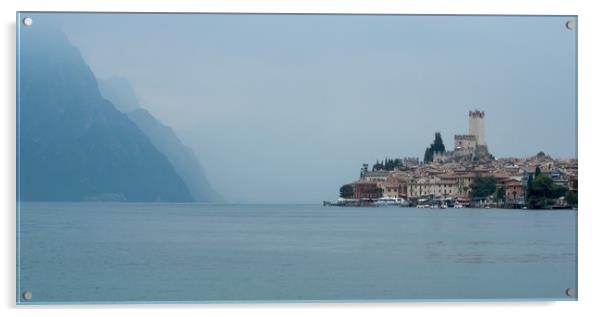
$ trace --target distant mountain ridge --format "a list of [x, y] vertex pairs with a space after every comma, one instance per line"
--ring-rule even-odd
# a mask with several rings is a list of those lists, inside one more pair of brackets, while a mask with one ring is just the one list
[[18, 95], [18, 199], [22, 201], [75, 201], [98, 200], [139, 201], [174, 201], [183, 202], [192, 201], [192, 196], [184, 182], [166, 157], [154, 146], [146, 135], [124, 114], [119, 111], [100, 94], [95, 76], [81, 56], [78, 49], [71, 45], [65, 35], [57, 30], [41, 27], [22, 28], [19, 40], [20, 55], [18, 63], [20, 91]]
[[181, 141], [171, 127], [164, 124], [149, 112], [141, 107], [131, 84], [126, 78], [120, 77], [113, 77], [105, 80], [99, 79], [99, 85], [101, 93], [119, 109], [127, 115], [149, 138], [155, 147], [167, 157], [187, 186], [194, 200], [200, 202], [216, 202], [222, 200], [221, 196], [212, 188], [207, 178], [204, 170], [194, 152]]
[[135, 110], [141, 108], [137, 96], [136, 96], [129, 80], [123, 77], [114, 76], [106, 79], [97, 78], [99, 90], [102, 96], [106, 99], [112, 102], [115, 107], [121, 112], [126, 114]]

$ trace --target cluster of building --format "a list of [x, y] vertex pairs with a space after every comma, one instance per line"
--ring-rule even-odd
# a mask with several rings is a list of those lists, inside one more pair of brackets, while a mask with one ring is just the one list
[[353, 188], [353, 198], [359, 200], [371, 200], [383, 197], [402, 198], [413, 203], [421, 200], [442, 201], [451, 201], [468, 205], [476, 199], [485, 204], [488, 197], [475, 197], [471, 196], [472, 184], [476, 178], [490, 176], [496, 179], [498, 188], [505, 190], [505, 204], [512, 206], [520, 206], [525, 204], [525, 194], [529, 176], [533, 177], [538, 166], [541, 173], [548, 176], [557, 184], [576, 192], [578, 180], [578, 163], [576, 159], [558, 160], [542, 153], [526, 158], [501, 158], [495, 159], [489, 154], [485, 141], [484, 111], [469, 111], [469, 134], [454, 136], [454, 150], [435, 154], [431, 163], [420, 162], [417, 158], [403, 158], [403, 167], [392, 170], [369, 170], [367, 163], [362, 166], [360, 179], [350, 184]]

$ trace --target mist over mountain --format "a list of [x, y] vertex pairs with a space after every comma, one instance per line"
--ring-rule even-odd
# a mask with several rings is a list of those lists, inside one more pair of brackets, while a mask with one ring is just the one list
[[163, 124], [147, 111], [141, 108], [139, 108], [128, 114], [129, 118], [148, 136], [157, 149], [163, 153], [170, 161], [180, 176], [185, 182], [195, 201], [204, 202], [211, 202], [222, 201], [221, 196], [216, 192], [212, 188], [208, 181], [203, 168], [199, 163], [197, 157], [191, 149], [182, 143], [175, 133], [172, 128]]
[[126, 114], [140, 108], [140, 105], [137, 96], [136, 96], [129, 80], [123, 77], [114, 76], [106, 79], [97, 79], [99, 90], [102, 96], [108, 100], [120, 111]]
[[192, 197], [187, 187], [167, 158], [154, 146], [146, 135], [124, 114], [119, 111], [100, 94], [95, 76], [82, 58], [78, 49], [71, 45], [65, 35], [59, 31], [44, 27], [23, 28], [20, 35], [20, 58], [18, 62], [20, 91], [18, 97], [18, 199], [25, 201], [72, 201], [95, 200], [144, 201], [191, 201]]
[[194, 152], [181, 141], [172, 128], [164, 124], [141, 106], [129, 80], [123, 77], [111, 77], [107, 79], [98, 79], [99, 87], [102, 95], [113, 103], [115, 107], [126, 114], [149, 138], [155, 147], [167, 157], [187, 186], [194, 200], [201, 202], [214, 202], [222, 200], [221, 196], [213, 189], [208, 180], [203, 168]]

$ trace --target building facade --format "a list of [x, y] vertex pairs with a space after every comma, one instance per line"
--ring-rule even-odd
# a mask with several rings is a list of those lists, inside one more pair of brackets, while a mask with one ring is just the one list
[[364, 180], [360, 180], [351, 184], [353, 188], [354, 199], [376, 199], [382, 197], [383, 193], [381, 186], [379, 186], [378, 182], [374, 181]]
[[523, 182], [512, 179], [510, 179], [502, 183], [505, 189], [505, 193], [506, 203], [511, 204], [524, 204], [524, 187]]
[[434, 177], [421, 177], [408, 183], [408, 198], [414, 198], [414, 199], [427, 197], [434, 198], [454, 198], [458, 197], [459, 191], [457, 180], [445, 179]]
[[472, 152], [476, 151], [477, 144], [477, 140], [475, 135], [454, 135], [454, 150], [458, 151], [459, 150], [466, 150]]

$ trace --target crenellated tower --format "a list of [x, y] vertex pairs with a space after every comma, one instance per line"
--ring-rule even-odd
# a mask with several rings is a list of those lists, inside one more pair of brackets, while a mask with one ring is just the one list
[[485, 140], [485, 113], [482, 111], [477, 110], [473, 111], [469, 111], [469, 134], [475, 136], [476, 140], [476, 146], [482, 145], [486, 145]]

